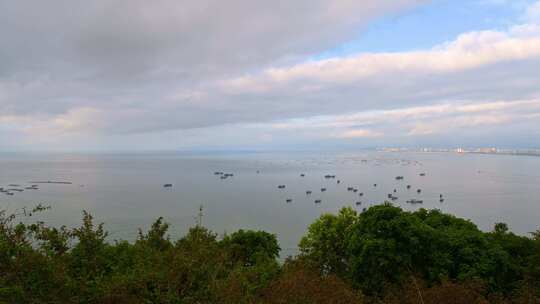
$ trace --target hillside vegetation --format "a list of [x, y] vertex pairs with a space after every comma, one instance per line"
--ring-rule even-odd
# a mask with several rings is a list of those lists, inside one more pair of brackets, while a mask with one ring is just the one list
[[[106, 241], [108, 235], [101, 224], [95, 224], [91, 215], [83, 211], [82, 225], [75, 229], [48, 227], [42, 223], [22, 224], [21, 217], [30, 215], [0, 213], [0, 303], [404, 303], [540, 303], [540, 232], [532, 233], [530, 237], [519, 236], [510, 232], [505, 224], [497, 223], [491, 232], [483, 232], [469, 221], [434, 210], [405, 211], [390, 204], [383, 204], [359, 213], [350, 208], [344, 208], [337, 214], [325, 214], [314, 222], [300, 242], [300, 255], [279, 262], [280, 248], [275, 235], [262, 231], [240, 230], [220, 238], [204, 227], [197, 225], [179, 240], [171, 240], [167, 233], [169, 226], [162, 218], [157, 219], [148, 231], [139, 231], [136, 242], [118, 241], [111, 243]], [[39, 205], [34, 212], [44, 211]]]

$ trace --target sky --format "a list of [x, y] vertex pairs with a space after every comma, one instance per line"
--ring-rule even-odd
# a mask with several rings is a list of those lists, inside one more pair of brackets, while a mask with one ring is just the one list
[[540, 148], [540, 0], [298, 0], [294, 1], [212, 0], [52, 0], [48, 1], [0, 0], [0, 151], [97, 151], [347, 149], [385, 147], [469, 147]]

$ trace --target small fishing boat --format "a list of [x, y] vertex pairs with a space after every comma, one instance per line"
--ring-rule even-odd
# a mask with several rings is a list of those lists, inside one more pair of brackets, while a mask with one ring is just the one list
[[356, 204], [358, 206], [360, 206], [362, 203], [363, 202], [357, 201]]
[[321, 203], [321, 200], [315, 200], [314, 203], [317, 204]]
[[422, 176], [426, 176], [426, 173], [421, 173], [418, 175]]
[[421, 189], [417, 189], [417, 193], [421, 193], [422, 190]]
[[163, 187], [166, 188], [171, 188], [173, 185], [169, 183], [168, 184], [164, 184]]
[[307, 192], [306, 190], [306, 195], [308, 195], [312, 194], [312, 191], [308, 190]]
[[422, 204], [423, 202], [422, 200], [412, 199], [410, 200], [408, 200], [407, 203], [414, 204]]
[[301, 177], [305, 177], [305, 174], [300, 174]]
[[405, 188], [410, 189], [411, 187], [411, 185], [407, 185], [407, 187]]
[[328, 189], [325, 188], [321, 188], [321, 192], [324, 192]]
[[402, 176], [396, 176], [395, 179], [398, 180], [402, 180], [405, 178]]
[[279, 190], [280, 189], [284, 189], [285, 187], [285, 185], [278, 185]]
[[359, 196], [363, 196], [364, 194], [365, 193], [361, 192], [360, 191]]
[[287, 204], [288, 203], [291, 203], [292, 201], [292, 199], [286, 199]]

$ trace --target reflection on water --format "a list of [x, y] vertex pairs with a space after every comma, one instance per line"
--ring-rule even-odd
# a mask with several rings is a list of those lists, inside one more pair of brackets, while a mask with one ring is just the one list
[[[398, 198], [393, 202], [406, 209], [435, 208], [470, 219], [482, 229], [489, 230], [495, 222], [507, 222], [513, 231], [523, 234], [536, 230], [540, 225], [540, 157], [435, 153], [412, 153], [361, 152], [340, 154], [290, 153], [266, 153], [211, 155], [162, 154], [112, 155], [0, 155], [0, 187], [7, 189], [9, 184], [19, 185], [25, 191], [10, 196], [0, 193], [0, 208], [14, 209], [41, 203], [52, 206], [52, 210], [41, 216], [51, 225], [79, 225], [83, 208], [94, 214], [97, 220], [105, 223], [112, 239], [125, 238], [134, 239], [138, 227], [146, 228], [156, 217], [163, 216], [171, 225], [171, 236], [176, 237], [183, 234], [194, 222], [200, 205], [204, 206], [203, 224], [220, 234], [240, 228], [260, 229], [276, 233], [286, 254], [294, 253], [298, 242], [309, 224], [322, 213], [335, 212], [344, 206], [350, 206], [358, 210], [388, 200], [389, 194]], [[31, 181], [69, 181], [73, 184], [39, 184], [39, 190], [26, 189]], [[235, 174], [226, 178], [220, 178], [216, 171]], [[407, 204], [412, 199], [422, 200], [423, 204]], [[174, 187], [163, 188], [170, 182]], [[285, 185], [285, 189], [278, 189], [278, 185]], [[445, 202], [439, 202], [441, 193]], [[333, 174], [336, 178], [324, 178]], [[357, 189], [356, 193], [346, 188]], [[403, 180], [395, 179], [403, 175]]]

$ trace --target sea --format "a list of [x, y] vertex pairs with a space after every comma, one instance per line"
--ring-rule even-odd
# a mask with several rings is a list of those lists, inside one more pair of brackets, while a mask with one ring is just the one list
[[[140, 228], [144, 231], [160, 216], [170, 225], [169, 235], [172, 240], [178, 239], [199, 222], [220, 236], [241, 229], [264, 230], [275, 234], [279, 240], [283, 256], [298, 254], [298, 243], [310, 224], [323, 213], [335, 213], [345, 206], [361, 211], [365, 208], [388, 201], [406, 210], [437, 209], [470, 220], [483, 230], [488, 232], [496, 222], [505, 222], [514, 233], [525, 235], [540, 228], [540, 157], [507, 155], [403, 152], [388, 152], [368, 150], [352, 152], [230, 152], [94, 153], [0, 153], [0, 188], [25, 190], [21, 192], [11, 191], [13, 195], [0, 194], [0, 209], [12, 213], [27, 212], [39, 203], [51, 209], [20, 220], [28, 223], [39, 220], [49, 225], [75, 227], [81, 225], [82, 210], [90, 212], [97, 223], [103, 222], [111, 241], [123, 239], [134, 241]], [[410, 204], [413, 199], [423, 203]], [[36, 184], [35, 189], [24, 189]], [[225, 174], [233, 174], [225, 178], [221, 178]], [[358, 192], [346, 190], [352, 187]]]

